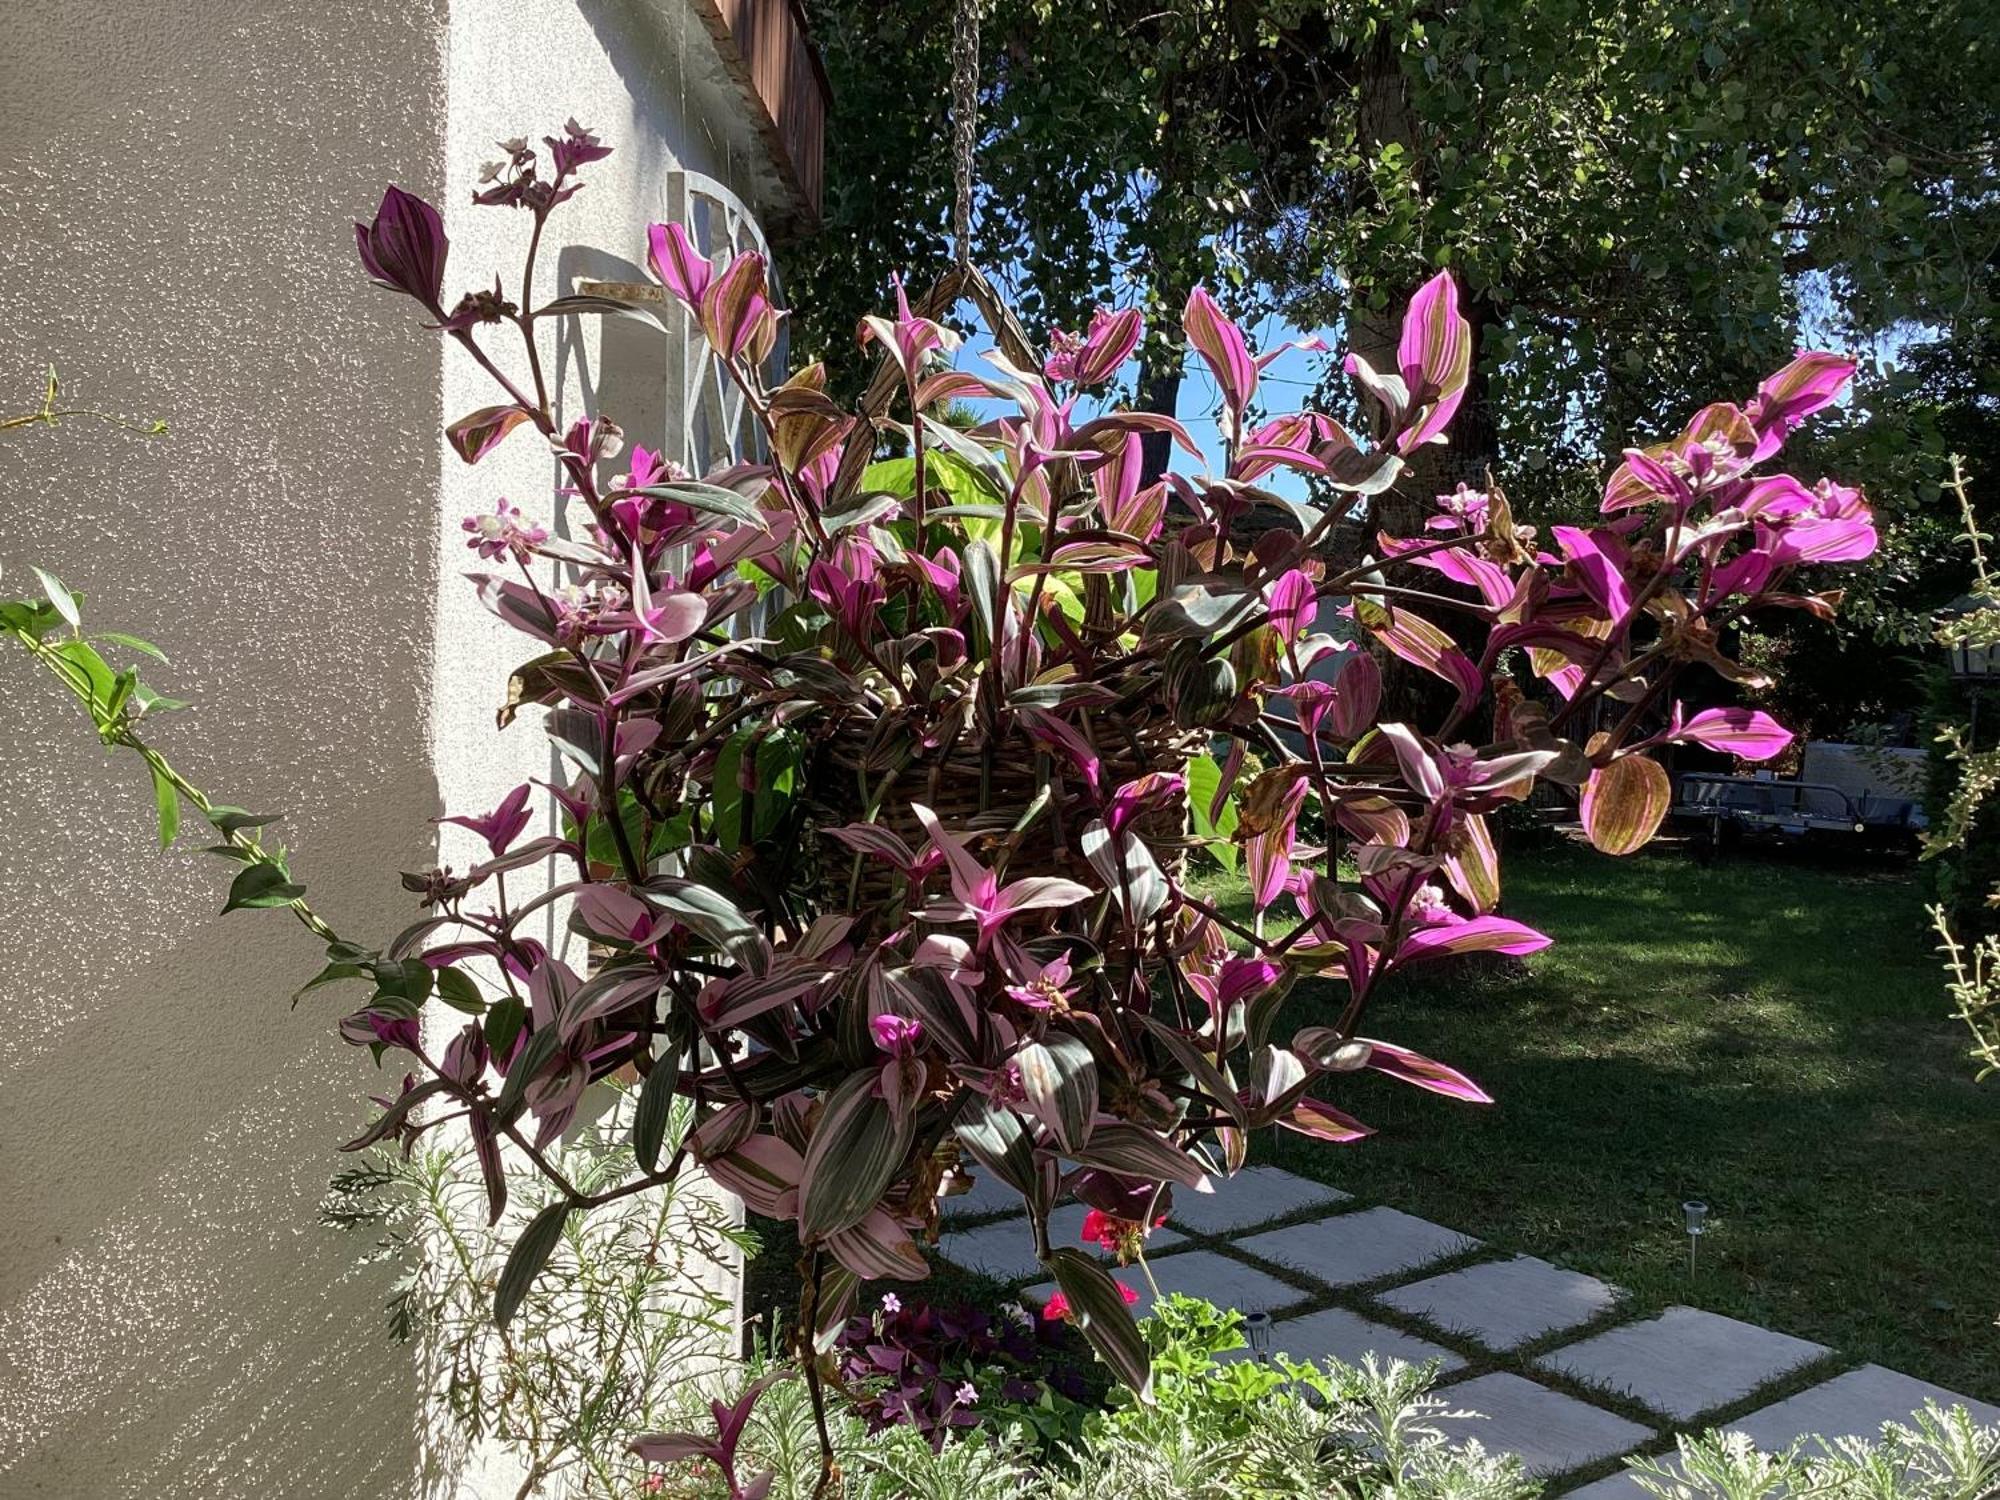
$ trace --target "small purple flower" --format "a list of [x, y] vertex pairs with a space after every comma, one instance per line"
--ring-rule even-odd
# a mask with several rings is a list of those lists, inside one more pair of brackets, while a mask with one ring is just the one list
[[1435, 501], [1441, 514], [1427, 521], [1427, 529], [1437, 531], [1484, 530], [1488, 523], [1490, 508], [1490, 495], [1460, 482], [1452, 494], [1438, 496]]
[[880, 1306], [883, 1313], [892, 1315], [902, 1312], [902, 1304], [900, 1299], [894, 1292], [884, 1293], [881, 1299]]
[[977, 1403], [978, 1393], [975, 1387], [969, 1382], [960, 1384], [954, 1393], [954, 1398], [960, 1405], [973, 1405]]
[[405, 292], [442, 320], [441, 293], [445, 262], [449, 244], [440, 214], [432, 205], [392, 184], [386, 191], [375, 219], [370, 224], [355, 223], [357, 251], [370, 277], [387, 289]]
[[524, 560], [532, 548], [549, 540], [550, 532], [538, 523], [523, 523], [523, 512], [502, 497], [498, 500], [492, 513], [465, 517], [461, 528], [470, 535], [467, 545], [485, 559], [496, 560], [509, 555]]
[[612, 154], [612, 148], [602, 143], [594, 131], [580, 125], [573, 117], [565, 122], [563, 136], [544, 138], [559, 179], [567, 177], [583, 165], [603, 159]]
[[906, 1057], [914, 1054], [923, 1037], [923, 1027], [919, 1021], [892, 1014], [884, 1014], [871, 1021], [871, 1029], [876, 1045], [883, 1051], [897, 1057]]
[[509, 792], [491, 812], [477, 816], [459, 815], [440, 818], [439, 822], [467, 828], [483, 839], [495, 858], [502, 854], [531, 821], [532, 813], [528, 805], [531, 789], [531, 783], [523, 783]]

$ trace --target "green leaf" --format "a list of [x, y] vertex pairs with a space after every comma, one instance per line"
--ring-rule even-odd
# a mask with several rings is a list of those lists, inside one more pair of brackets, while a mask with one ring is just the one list
[[178, 793], [171, 780], [155, 768], [152, 778], [157, 814], [161, 849], [171, 847], [178, 832], [180, 823], [180, 805]]
[[100, 632], [93, 638], [99, 641], [123, 646], [129, 649], [138, 651], [157, 660], [163, 664], [170, 664], [167, 656], [159, 647], [143, 639], [126, 633], [114, 632]]
[[1044, 1261], [1070, 1305], [1072, 1320], [1113, 1373], [1144, 1404], [1152, 1404], [1150, 1352], [1117, 1283], [1099, 1263], [1075, 1248], [1062, 1247], [1052, 1250]]
[[[770, 838], [782, 825], [799, 785], [805, 756], [805, 740], [796, 730], [782, 727], [743, 730], [731, 736], [718, 755], [713, 784], [713, 825], [716, 837], [724, 851], [734, 855], [746, 845]], [[743, 758], [747, 751], [753, 758], [750, 828], [744, 829]]]
[[964, 576], [973, 611], [982, 633], [980, 647], [990, 649], [995, 640], [996, 620], [994, 606], [1000, 585], [1001, 570], [999, 560], [992, 546], [983, 540], [975, 540], [967, 546], [963, 559]]
[[257, 863], [245, 867], [232, 883], [224, 913], [239, 909], [261, 909], [287, 905], [304, 894], [304, 888], [290, 881], [282, 868], [268, 863]]
[[1231, 871], [1237, 870], [1241, 851], [1230, 839], [1238, 824], [1238, 810], [1233, 793], [1223, 804], [1219, 819], [1210, 820], [1209, 811], [1221, 782], [1221, 767], [1211, 754], [1202, 754], [1189, 763], [1187, 772], [1195, 833], [1201, 838], [1213, 841], [1204, 846], [1203, 852]]
[[680, 1073], [679, 1049], [673, 1048], [656, 1057], [640, 1088], [632, 1130], [635, 1157], [642, 1170], [649, 1172], [656, 1170], [666, 1131], [670, 1122]]
[[283, 815], [258, 815], [249, 813], [242, 808], [224, 805], [212, 805], [206, 815], [211, 825], [226, 836], [231, 836], [245, 829], [265, 826], [280, 820]]
[[50, 648], [55, 655], [70, 665], [74, 672], [65, 676], [73, 691], [77, 691], [73, 678], [82, 678], [85, 687], [77, 694], [88, 704], [99, 727], [104, 727], [114, 699], [118, 695], [117, 676], [96, 650], [85, 641], [69, 638]]
[[487, 1010], [487, 1004], [477, 982], [467, 972], [455, 967], [446, 967], [437, 971], [435, 977], [435, 992], [442, 1002], [461, 1012], [473, 1015], [481, 1015]]
[[61, 581], [39, 567], [31, 568], [42, 586], [46, 597], [66, 622], [74, 628], [80, 628], [80, 612], [77, 600], [70, 591]]
[[295, 1007], [312, 990], [331, 983], [368, 977], [367, 971], [357, 962], [337, 959], [330, 962], [313, 978], [293, 993], [292, 1002]]
[[484, 1029], [489, 1049], [495, 1057], [504, 1057], [510, 1052], [526, 1021], [527, 1009], [524, 1000], [518, 996], [510, 994], [494, 1003], [487, 1012], [484, 1023]]
[[545, 1207], [532, 1219], [511, 1251], [499, 1278], [494, 1295], [493, 1314], [496, 1327], [507, 1328], [523, 1299], [558, 1244], [571, 1207], [567, 1200], [560, 1200]]

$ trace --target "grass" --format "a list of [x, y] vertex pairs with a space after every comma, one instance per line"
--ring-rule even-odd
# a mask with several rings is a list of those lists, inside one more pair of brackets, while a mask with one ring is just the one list
[[[1456, 967], [1392, 984], [1377, 999], [1363, 1029], [1462, 1067], [1497, 1097], [1492, 1107], [1463, 1106], [1371, 1074], [1342, 1079], [1328, 1094], [1381, 1132], [1343, 1149], [1283, 1132], [1260, 1137], [1252, 1156], [1629, 1288], [1642, 1309], [1680, 1302], [1772, 1326], [1990, 1401], [2000, 1400], [2000, 1150], [2000, 1088], [1975, 1086], [1960, 1032], [1948, 1017], [1914, 878], [1748, 858], [1704, 868], [1670, 851], [1615, 861], [1568, 846], [1509, 852], [1505, 910], [1556, 937], [1556, 946], [1523, 962]], [[1284, 1025], [1331, 1020], [1337, 989], [1303, 985], [1288, 1004]], [[1680, 1204], [1693, 1197], [1710, 1204], [1710, 1225], [1690, 1277]]]

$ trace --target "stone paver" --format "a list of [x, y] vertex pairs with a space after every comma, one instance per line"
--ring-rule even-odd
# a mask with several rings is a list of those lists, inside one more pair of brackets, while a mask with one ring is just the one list
[[1378, 1207], [1267, 1232], [1236, 1242], [1239, 1249], [1336, 1286], [1366, 1282], [1401, 1271], [1411, 1271], [1431, 1261], [1478, 1247], [1479, 1241], [1395, 1209]]
[[1198, 1233], [1215, 1235], [1257, 1226], [1312, 1208], [1331, 1207], [1348, 1200], [1351, 1195], [1274, 1167], [1249, 1167], [1232, 1178], [1213, 1178], [1211, 1194], [1198, 1194], [1182, 1189], [1176, 1191], [1170, 1223]]
[[[1977, 1423], [2000, 1424], [2000, 1410], [1875, 1364], [1846, 1373], [1752, 1413], [1728, 1425], [1729, 1430], [1745, 1432], [1757, 1446], [1767, 1451], [1781, 1451], [1797, 1439], [1817, 1436], [1834, 1441], [1848, 1436], [1877, 1440], [1884, 1422], [1906, 1422], [1930, 1400], [1945, 1408], [1963, 1404]], [[1656, 1500], [1627, 1470], [1575, 1490], [1563, 1500]], [[1676, 1461], [1669, 1455], [1664, 1461], [1672, 1468]]]
[[1018, 1214], [1023, 1212], [1023, 1202], [1020, 1192], [988, 1171], [977, 1174], [973, 1187], [965, 1194], [943, 1200], [940, 1206], [943, 1217], [948, 1221], [982, 1217], [1000, 1213]]
[[1511, 1349], [1546, 1334], [1583, 1324], [1614, 1306], [1619, 1296], [1617, 1289], [1587, 1275], [1558, 1268], [1538, 1259], [1525, 1256], [1506, 1261], [1477, 1265], [1379, 1294], [1378, 1301], [1446, 1330], [1466, 1334], [1492, 1350]]
[[1615, 1328], [1541, 1357], [1537, 1363], [1597, 1387], [1625, 1394], [1679, 1421], [1739, 1400], [1781, 1375], [1829, 1352], [1824, 1346], [1688, 1307], [1671, 1307], [1659, 1318]]
[[1905, 1423], [1930, 1400], [1945, 1408], [1963, 1404], [1978, 1424], [2000, 1424], [2000, 1409], [1878, 1365], [1866, 1365], [1729, 1423], [1731, 1429], [1744, 1431], [1759, 1447], [1777, 1449], [1808, 1433], [1832, 1439], [1843, 1437], [1878, 1438], [1884, 1421]]
[[[1043, 1268], [1035, 1254], [1032, 1230], [1025, 1216], [942, 1234], [937, 1251], [950, 1262], [1010, 1282], [1040, 1274]], [[1097, 1246], [1083, 1244], [1081, 1230], [1087, 1207], [1072, 1202], [1052, 1212], [1049, 1218], [1050, 1243], [1057, 1246], [1075, 1246], [1096, 1252]], [[1149, 1254], [1157, 1254], [1183, 1241], [1182, 1237], [1168, 1228], [1154, 1230], [1147, 1240]]]
[[[1188, 1295], [1243, 1312], [1272, 1311], [1302, 1302], [1307, 1294], [1256, 1269], [1212, 1251], [1195, 1249], [1148, 1262], [1163, 1293]], [[1133, 1309], [1135, 1317], [1146, 1317], [1154, 1300], [1142, 1269], [1135, 1266], [1113, 1271], [1115, 1277], [1139, 1293], [1140, 1299]], [[1057, 1290], [1054, 1282], [1043, 1282], [1022, 1294], [1038, 1306]]]
[[1357, 1366], [1370, 1352], [1382, 1359], [1397, 1359], [1413, 1364], [1439, 1360], [1441, 1375], [1464, 1367], [1465, 1361], [1449, 1350], [1398, 1329], [1370, 1320], [1346, 1309], [1336, 1307], [1277, 1321], [1273, 1326], [1268, 1352], [1285, 1354], [1297, 1360], [1318, 1364], [1332, 1358]]
[[1646, 1490], [1628, 1470], [1622, 1470], [1617, 1473], [1565, 1493], [1560, 1500], [1658, 1500], [1652, 1491]]
[[1517, 1453], [1530, 1473], [1542, 1475], [1552, 1474], [1625, 1452], [1654, 1436], [1648, 1428], [1512, 1374], [1495, 1372], [1449, 1388], [1440, 1394], [1457, 1410], [1478, 1413], [1480, 1418], [1443, 1418], [1438, 1425], [1456, 1443], [1476, 1438], [1489, 1452]]

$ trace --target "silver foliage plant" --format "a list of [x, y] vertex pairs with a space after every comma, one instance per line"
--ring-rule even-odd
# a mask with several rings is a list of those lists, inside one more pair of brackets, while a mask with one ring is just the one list
[[[475, 1444], [498, 1443], [521, 1471], [519, 1496], [558, 1494], [584, 1500], [637, 1494], [642, 1483], [624, 1449], [630, 1434], [678, 1413], [689, 1378], [715, 1370], [736, 1352], [736, 1301], [707, 1270], [734, 1265], [755, 1243], [722, 1201], [697, 1178], [674, 1184], [665, 1194], [632, 1198], [601, 1214], [568, 1216], [549, 1258], [554, 1272], [528, 1288], [512, 1321], [496, 1325], [493, 1304], [509, 1247], [557, 1191], [536, 1173], [518, 1173], [505, 1224], [489, 1229], [486, 1187], [470, 1140], [444, 1132], [405, 1152], [381, 1146], [335, 1177], [321, 1212], [324, 1222], [374, 1238], [364, 1259], [391, 1263], [399, 1269], [387, 1310], [391, 1335], [421, 1347], [426, 1382], [450, 1423], [433, 1458], [441, 1466]], [[553, 1151], [553, 1164], [585, 1191], [631, 1174], [629, 1094]], [[685, 1110], [668, 1131], [671, 1148], [688, 1126]]]

